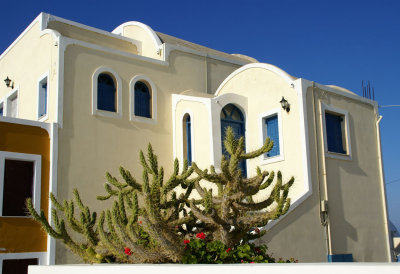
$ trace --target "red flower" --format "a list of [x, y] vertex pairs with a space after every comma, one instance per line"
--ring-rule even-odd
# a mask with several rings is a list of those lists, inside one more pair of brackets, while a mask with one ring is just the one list
[[130, 248], [126, 247], [125, 247], [124, 251], [126, 255], [129, 255], [127, 256], [132, 255], [132, 252]]
[[256, 253], [259, 253], [261, 251], [260, 248], [256, 247], [255, 250]]
[[230, 250], [231, 252], [231, 248], [229, 248], [226, 250], [227, 254]]
[[241, 263], [244, 263], [244, 260], [242, 258]]
[[184, 242], [184, 244], [186, 244], [190, 243], [190, 240], [185, 239]]
[[206, 235], [202, 232], [200, 233], [198, 233], [197, 232], [196, 237], [201, 239], [205, 239]]
[[258, 228], [257, 228], [253, 231], [255, 231], [255, 233], [259, 234], [260, 233], [260, 229]]
[[255, 262], [250, 262], [252, 264]]

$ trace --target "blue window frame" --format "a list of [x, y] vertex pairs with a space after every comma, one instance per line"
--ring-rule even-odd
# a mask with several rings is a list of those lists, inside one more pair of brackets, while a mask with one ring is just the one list
[[38, 112], [38, 118], [40, 118], [46, 115], [47, 113], [47, 86], [48, 88], [47, 82], [47, 78], [46, 76], [39, 84], [39, 96], [38, 101], [39, 99]]
[[184, 132], [184, 136], [183, 136], [185, 144], [184, 143], [186, 151], [185, 152], [185, 156], [189, 166], [192, 164], [192, 153], [191, 134], [191, 120], [190, 115], [186, 114], [184, 117], [184, 125], [185, 127]]
[[97, 104], [97, 109], [102, 110], [113, 112], [116, 112], [116, 88], [114, 79], [109, 74], [105, 73], [101, 73], [98, 77], [98, 87], [97, 93], [98, 91]]
[[134, 110], [135, 116], [139, 116], [149, 118], [151, 118], [151, 95], [150, 91], [148, 87], [144, 82], [139, 81], [135, 83], [134, 90]]
[[271, 141], [272, 140], [274, 144], [272, 149], [266, 154], [267, 157], [271, 157], [278, 156], [280, 155], [279, 132], [278, 115], [274, 115], [269, 117], [265, 118], [265, 122], [267, 137], [269, 137]]
[[343, 154], [346, 154], [344, 130], [344, 119], [343, 115], [339, 115], [331, 113], [326, 112], [325, 115], [326, 132], [327, 136], [327, 141], [328, 151], [331, 152]]

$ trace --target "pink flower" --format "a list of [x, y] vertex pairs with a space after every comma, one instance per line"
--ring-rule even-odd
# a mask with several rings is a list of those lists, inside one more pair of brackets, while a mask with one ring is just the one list
[[250, 262], [252, 264], [255, 262]]
[[241, 260], [241, 263], [244, 263], [244, 260]]
[[190, 240], [185, 239], [184, 242], [184, 244], [186, 244], [190, 243]]
[[197, 232], [196, 237], [200, 239], [205, 239], [206, 235], [202, 232], [198, 233]]
[[230, 250], [231, 252], [231, 248], [229, 248], [226, 250], [227, 254]]
[[130, 248], [126, 247], [125, 247], [124, 251], [126, 255], [129, 255], [127, 256], [132, 255], [132, 252]]

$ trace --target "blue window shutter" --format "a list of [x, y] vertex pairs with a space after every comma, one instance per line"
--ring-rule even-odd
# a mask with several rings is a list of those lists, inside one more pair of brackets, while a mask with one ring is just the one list
[[191, 137], [191, 123], [190, 116], [188, 115], [185, 122], [186, 122], [186, 138], [187, 150], [187, 160], [189, 165], [193, 164], [192, 163], [192, 154]]
[[116, 110], [115, 100], [116, 94], [116, 90], [114, 81], [110, 75], [106, 74], [103, 73], [99, 75], [98, 80], [98, 88], [97, 107], [98, 109], [108, 111], [115, 112]]
[[274, 143], [273, 147], [267, 154], [268, 157], [271, 157], [280, 155], [279, 138], [279, 132], [278, 117], [279, 116], [276, 115], [269, 117], [265, 120], [267, 131], [267, 135]]
[[141, 82], [136, 82], [134, 90], [135, 94], [134, 93], [135, 103], [135, 115], [138, 116], [144, 117], [151, 118], [151, 97], [149, 89], [145, 83]]
[[346, 152], [343, 147], [343, 146], [342, 137], [343, 139], [342, 125], [343, 117], [341, 116], [336, 115], [328, 113], [325, 113], [326, 127], [328, 150], [328, 151], [332, 152], [341, 153], [346, 153]]

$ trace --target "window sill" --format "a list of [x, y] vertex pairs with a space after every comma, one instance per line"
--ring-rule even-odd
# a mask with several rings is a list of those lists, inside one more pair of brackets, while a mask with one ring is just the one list
[[270, 157], [265, 157], [264, 155], [260, 156], [262, 157], [261, 160], [262, 158], [260, 165], [265, 165], [274, 163], [282, 161], [284, 161], [284, 157], [285, 156], [281, 155]]
[[38, 121], [43, 122], [48, 120], [48, 114], [46, 114], [44, 115], [39, 117], [38, 120]]
[[154, 124], [156, 123], [156, 119], [150, 118], [139, 116], [131, 115], [130, 121], [131, 120], [133, 122], [139, 122], [143, 123]]
[[93, 115], [112, 118], [119, 119], [123, 118], [120, 112], [115, 112], [107, 111], [103, 110], [95, 109], [92, 114]]
[[351, 161], [352, 159], [351, 155], [347, 154], [344, 154], [332, 152], [327, 151], [329, 152], [325, 152], [325, 156], [328, 158], [337, 159], [342, 160]]

